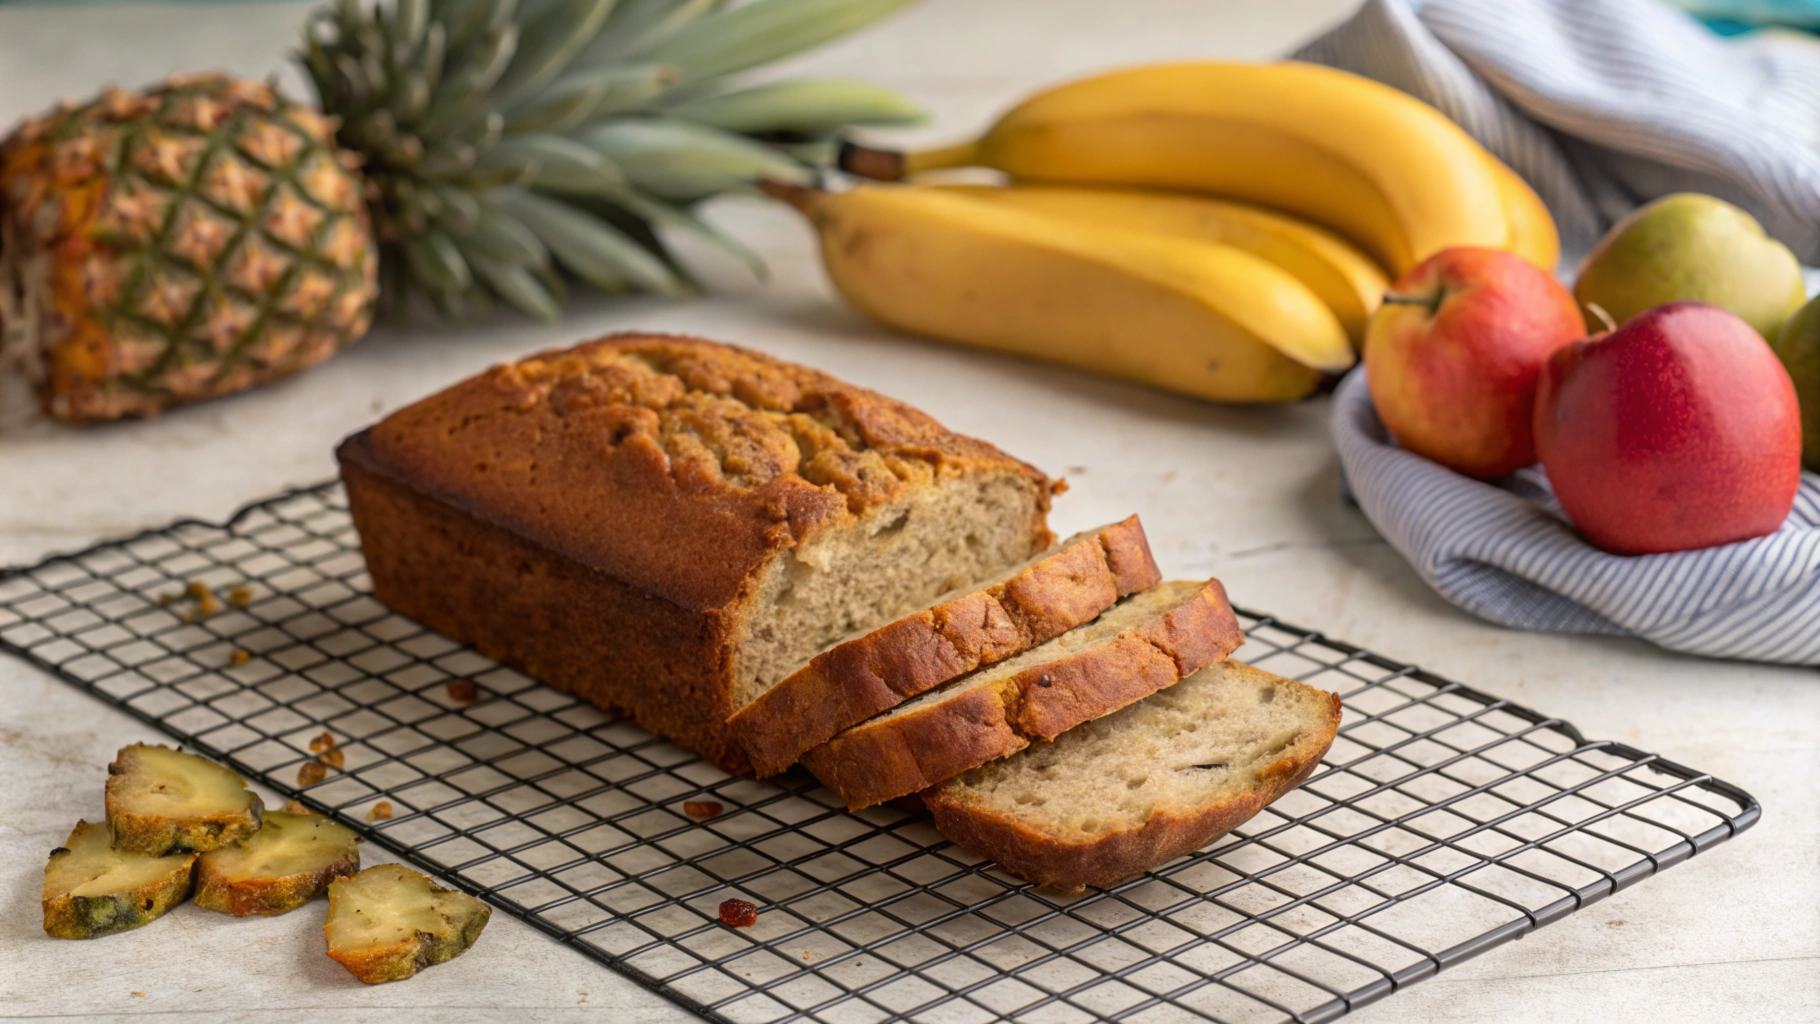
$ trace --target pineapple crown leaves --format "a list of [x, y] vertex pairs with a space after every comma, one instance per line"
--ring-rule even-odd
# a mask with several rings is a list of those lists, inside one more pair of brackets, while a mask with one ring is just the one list
[[722, 248], [762, 273], [758, 257], [696, 215], [695, 204], [722, 193], [756, 194], [759, 180], [806, 183], [827, 140], [849, 125], [913, 125], [924, 111], [890, 89], [845, 79], [794, 79], [744, 87], [731, 77], [829, 41], [892, 14], [909, 0], [613, 0], [393, 0], [365, 10], [357, 0], [338, 0], [313, 15], [298, 59], [315, 85], [323, 112], [338, 118], [338, 141], [361, 155], [381, 258], [382, 292], [394, 308], [424, 302], [447, 314], [499, 300], [546, 320], [559, 315], [565, 275], [610, 292], [647, 291], [675, 296], [694, 287], [690, 273], [663, 243], [663, 233], [682, 233]]

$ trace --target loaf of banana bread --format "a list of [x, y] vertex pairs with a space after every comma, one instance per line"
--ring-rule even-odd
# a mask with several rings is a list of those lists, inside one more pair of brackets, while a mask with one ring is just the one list
[[725, 727], [727, 718], [832, 642], [927, 606], [940, 594], [995, 577], [1053, 542], [1045, 519], [1055, 485], [1039, 471], [978, 440], [953, 434], [913, 407], [761, 353], [688, 337], [623, 334], [501, 365], [402, 410], [343, 442], [337, 454], [376, 597], [400, 612], [545, 682], [621, 714], [736, 773], [749, 765]]

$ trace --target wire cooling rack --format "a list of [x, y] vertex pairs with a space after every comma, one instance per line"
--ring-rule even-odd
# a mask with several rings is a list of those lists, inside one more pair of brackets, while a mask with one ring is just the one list
[[[1342, 694], [1346, 716], [1318, 774], [1213, 846], [1113, 889], [1069, 897], [1027, 885], [942, 840], [925, 815], [882, 806], [854, 814], [800, 771], [765, 782], [729, 776], [678, 747], [461, 647], [375, 602], [340, 487], [333, 482], [254, 504], [221, 526], [191, 521], [0, 574], [0, 645], [160, 728], [191, 747], [345, 822], [369, 839], [695, 1011], [727, 1022], [1025, 1022], [1326, 1021], [1560, 918], [1750, 828], [1761, 808], [1741, 789], [1617, 742], [1588, 742], [1570, 725], [1356, 647], [1251, 612], [1240, 658]], [[718, 904], [735, 896], [759, 905], [757, 925], [736, 929], [719, 923]], [[342, 754], [318, 782], [311, 743], [327, 731]]]

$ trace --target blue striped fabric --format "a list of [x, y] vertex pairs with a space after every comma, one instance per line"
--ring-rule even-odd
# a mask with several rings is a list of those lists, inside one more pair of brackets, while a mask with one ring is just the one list
[[1632, 557], [1608, 555], [1580, 539], [1555, 501], [1540, 466], [1523, 470], [1502, 487], [1470, 479], [1395, 447], [1372, 406], [1363, 369], [1348, 375], [1334, 395], [1333, 434], [1349, 488], [1370, 521], [1436, 591], [1462, 608], [1497, 623], [1529, 630], [1637, 636], [1669, 649], [1710, 656], [1820, 666], [1820, 476], [1806, 472], [1791, 516], [1776, 533], [1754, 540], [1690, 552]]
[[1820, 263], [1820, 40], [1794, 32], [1765, 32], [1724, 39], [1661, 0], [1369, 0], [1355, 15], [1295, 55], [1364, 74], [1416, 95], [1449, 115], [1535, 186], [1561, 226], [1564, 250], [1571, 256], [1588, 250], [1607, 226], [1641, 201], [1676, 191], [1699, 191], [1725, 198], [1751, 212], [1806, 263]]

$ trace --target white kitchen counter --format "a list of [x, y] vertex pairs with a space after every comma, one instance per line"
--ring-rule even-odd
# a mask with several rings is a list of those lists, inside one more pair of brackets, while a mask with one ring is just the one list
[[[1264, 411], [1217, 408], [1071, 372], [913, 341], [876, 328], [831, 300], [803, 225], [782, 210], [732, 202], [719, 217], [771, 260], [773, 279], [761, 286], [724, 267], [728, 291], [695, 302], [587, 301], [555, 328], [507, 317], [440, 330], [381, 330], [332, 363], [279, 386], [140, 423], [78, 431], [37, 422], [0, 435], [0, 564], [17, 564], [187, 515], [218, 519], [253, 498], [333, 475], [332, 444], [380, 414], [504, 358], [620, 328], [682, 330], [762, 348], [899, 396], [1070, 481], [1053, 519], [1059, 533], [1140, 511], [1166, 573], [1219, 575], [1235, 599], [1573, 721], [1590, 737], [1619, 739], [1740, 784], [1764, 803], [1763, 823], [1737, 840], [1536, 933], [1355, 1014], [1359, 1022], [1820, 1020], [1820, 674], [1667, 655], [1638, 642], [1513, 633], [1467, 617], [1430, 592], [1358, 513], [1340, 503], [1323, 401]], [[43, 859], [79, 816], [99, 818], [104, 767], [121, 744], [159, 738], [148, 728], [26, 664], [0, 656], [0, 1018], [124, 1019], [153, 1014], [219, 1021], [683, 1020], [674, 1006], [502, 914], [463, 959], [402, 984], [365, 988], [322, 955], [319, 911], [240, 921], [185, 905], [154, 926], [89, 943], [44, 936], [37, 902]], [[800, 63], [819, 72], [871, 76], [922, 98], [938, 115], [925, 137], [968, 132], [1030, 87], [1086, 69], [1172, 56], [1271, 56], [1343, 14], [1349, 0], [1148, 0], [1115, 4], [1078, 0], [931, 0], [894, 21]], [[281, 66], [305, 7], [0, 6], [0, 124], [114, 80], [133, 86], [171, 70], [220, 67], [260, 77]]]

